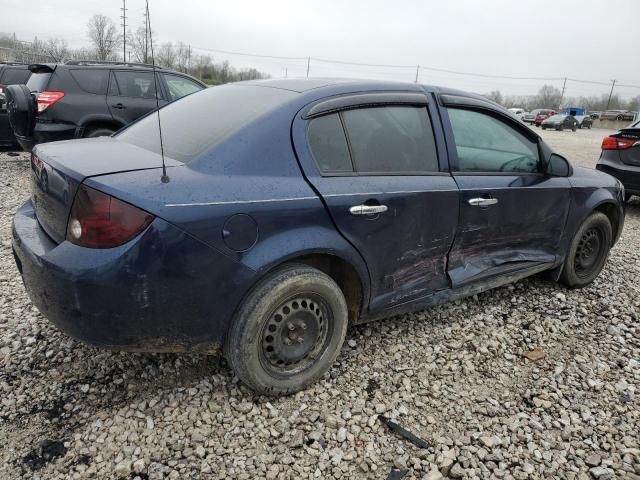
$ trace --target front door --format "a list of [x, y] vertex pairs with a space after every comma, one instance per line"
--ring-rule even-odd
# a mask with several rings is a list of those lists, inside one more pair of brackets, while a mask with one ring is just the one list
[[550, 177], [542, 173], [537, 137], [524, 126], [520, 127], [499, 112], [449, 107], [442, 112], [452, 147], [452, 172], [460, 191], [460, 218], [455, 241], [450, 253], [448, 270], [454, 288], [495, 275], [543, 264], [551, 264], [559, 260], [559, 247], [570, 204], [570, 185], [567, 178]]
[[[112, 117], [120, 123], [126, 125], [136, 120], [147, 113], [156, 109], [156, 102], [154, 77], [152, 71], [120, 70], [115, 70], [111, 73], [107, 101]], [[162, 93], [161, 80], [158, 75], [157, 80], [159, 94], [158, 103], [161, 107], [167, 103]]]
[[427, 97], [423, 95], [422, 105], [376, 105], [374, 101], [367, 101], [367, 108], [353, 108], [325, 114], [309, 120], [297, 119], [294, 128], [295, 144], [307, 178], [321, 195], [339, 231], [359, 252], [365, 260], [371, 277], [371, 313], [450, 287], [446, 270], [446, 257], [453, 240], [458, 220], [458, 190], [452, 177], [446, 171], [443, 137], [438, 123], [434, 132], [434, 120], [427, 105]]

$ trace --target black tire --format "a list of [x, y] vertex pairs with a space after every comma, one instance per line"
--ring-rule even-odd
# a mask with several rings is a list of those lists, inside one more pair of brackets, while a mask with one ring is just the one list
[[287, 395], [303, 389], [317, 381], [330, 367], [338, 356], [346, 334], [348, 322], [348, 312], [344, 295], [334, 280], [319, 270], [303, 265], [295, 264], [278, 269], [263, 280], [251, 291], [237, 312], [228, 333], [224, 348], [224, 354], [238, 378], [256, 392], [267, 395]]
[[83, 137], [86, 138], [92, 138], [112, 135], [115, 131], [115, 130], [110, 128], [104, 127], [97, 127], [99, 128], [88, 129], [85, 131]]
[[591, 129], [592, 126], [590, 125], [589, 124], [587, 128], [590, 129]]
[[623, 116], [622, 115], [618, 115], [616, 118], [616, 120], [623, 120]]
[[542, 130], [546, 130], [546, 127], [542, 127], [541, 126]]
[[555, 130], [559, 131], [563, 131], [564, 129], [564, 128], [562, 125], [556, 128], [558, 129]]
[[6, 104], [10, 125], [15, 135], [22, 137], [32, 137], [35, 122], [35, 117], [37, 113], [37, 107], [35, 99], [26, 85], [8, 85], [5, 90]]
[[576, 132], [577, 129], [575, 125], [572, 127], [572, 132]]
[[606, 261], [612, 242], [612, 229], [609, 219], [603, 213], [595, 212], [585, 220], [576, 233], [570, 245], [561, 277], [562, 283], [571, 288], [581, 288], [591, 284], [601, 271]]

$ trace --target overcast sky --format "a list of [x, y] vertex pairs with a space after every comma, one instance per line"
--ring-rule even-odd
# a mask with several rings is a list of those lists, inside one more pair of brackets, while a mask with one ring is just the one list
[[[640, 85], [640, 0], [342, 0], [246, 0], [242, 1], [170, 0], [150, 0], [152, 25], [159, 42], [182, 41], [193, 46], [196, 53], [205, 53], [201, 48], [281, 56], [307, 57], [376, 64], [420, 65], [442, 69], [494, 75], [534, 77], [566, 77], [607, 82], [615, 78], [622, 84]], [[4, 23], [0, 30], [12, 29], [19, 39], [62, 37], [73, 47], [87, 45], [86, 24], [92, 14], [101, 13], [120, 23], [122, 0], [65, 0], [26, 2], [22, 0], [3, 0], [2, 19], [23, 19]], [[452, 86], [480, 92], [498, 89], [506, 93], [535, 93], [543, 82], [535, 80], [508, 80], [466, 76], [421, 70], [420, 82]], [[311, 76], [371, 77], [414, 81], [416, 68], [345, 66], [311, 60]], [[306, 61], [269, 59], [212, 53], [215, 61], [229, 60], [234, 66], [253, 66], [274, 76], [300, 76], [306, 74]], [[571, 82], [567, 84], [567, 96], [608, 93], [607, 86]], [[134, 28], [143, 24], [144, 0], [127, 0], [129, 23]], [[640, 95], [640, 89], [622, 88], [615, 90], [625, 97]], [[562, 88], [562, 80], [546, 81]]]

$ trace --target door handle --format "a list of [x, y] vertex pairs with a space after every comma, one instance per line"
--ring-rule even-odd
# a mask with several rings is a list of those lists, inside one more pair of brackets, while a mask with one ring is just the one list
[[362, 204], [364, 205], [359, 205], [353, 206], [349, 208], [350, 213], [354, 215], [370, 215], [387, 212], [388, 208], [386, 205], [366, 205]]
[[119, 104], [112, 105], [113, 108], [118, 109], [126, 109], [127, 107], [121, 103], [117, 103]]
[[498, 199], [496, 198], [486, 198], [481, 197], [477, 198], [472, 198], [468, 200], [468, 204], [472, 206], [476, 206], [481, 207], [494, 205], [498, 203]]

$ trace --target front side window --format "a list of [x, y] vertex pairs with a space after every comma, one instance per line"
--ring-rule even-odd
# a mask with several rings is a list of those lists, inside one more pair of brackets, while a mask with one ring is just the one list
[[201, 90], [203, 87], [195, 82], [186, 78], [180, 76], [168, 74], [164, 74], [164, 78], [168, 89], [170, 100], [173, 101], [195, 92]]
[[530, 140], [524, 135], [500, 120], [490, 115], [472, 110], [449, 108], [448, 112], [454, 136], [458, 159], [458, 171], [475, 172], [508, 172], [531, 173], [538, 172], [538, 151], [536, 143]]
[[426, 108], [406, 106], [389, 106], [348, 110], [341, 113], [350, 146], [354, 167], [360, 174], [375, 173], [406, 174], [432, 172], [438, 172], [438, 162], [434, 136]]
[[115, 84], [110, 86], [110, 94], [114, 94], [119, 96], [126, 97], [148, 99], [155, 99], [155, 84], [152, 72], [130, 71], [114, 71]]

